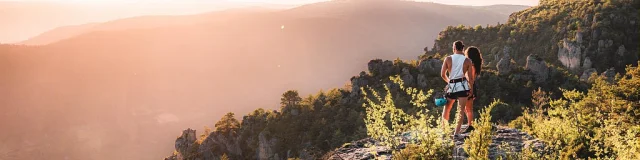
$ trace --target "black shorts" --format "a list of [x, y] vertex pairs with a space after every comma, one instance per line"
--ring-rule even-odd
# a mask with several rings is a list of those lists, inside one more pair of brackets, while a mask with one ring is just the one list
[[461, 97], [468, 97], [469, 95], [469, 91], [458, 91], [460, 92], [448, 93], [447, 93], [445, 97], [449, 99], [457, 99]]

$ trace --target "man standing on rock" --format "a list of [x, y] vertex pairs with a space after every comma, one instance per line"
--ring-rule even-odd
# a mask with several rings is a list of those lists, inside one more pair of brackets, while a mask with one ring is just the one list
[[[460, 134], [460, 129], [463, 122], [462, 116], [464, 115], [464, 108], [469, 97], [472, 92], [473, 87], [474, 79], [469, 78], [467, 73], [469, 72], [472, 66], [472, 63], [470, 59], [466, 58], [463, 51], [464, 49], [464, 45], [462, 41], [455, 41], [453, 44], [453, 50], [454, 54], [445, 58], [441, 72], [441, 76], [446, 83], [447, 81], [446, 93], [447, 103], [444, 110], [442, 115], [443, 121], [448, 123], [450, 115], [450, 112], [455, 101], [458, 100], [458, 116], [455, 116], [459, 119], [455, 130], [454, 135]], [[447, 77], [447, 71], [449, 74]]]

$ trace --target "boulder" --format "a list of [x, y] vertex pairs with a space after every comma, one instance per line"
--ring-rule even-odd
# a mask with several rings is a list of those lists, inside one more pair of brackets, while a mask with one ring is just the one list
[[581, 45], [578, 44], [567, 39], [564, 39], [562, 44], [563, 45], [559, 47], [558, 52], [558, 58], [563, 65], [570, 70], [575, 70], [579, 68], [581, 64], [580, 61], [582, 57], [582, 49]]
[[515, 64], [512, 63], [512, 60], [508, 54], [505, 54], [498, 62], [496, 66], [499, 75], [505, 75], [510, 74], [513, 69], [515, 68]]
[[403, 68], [402, 71], [400, 78], [402, 79], [406, 87], [407, 86], [414, 86], [415, 81], [413, 76], [411, 74], [408, 68]]
[[372, 76], [386, 76], [390, 75], [393, 71], [393, 62], [388, 60], [382, 61], [384, 60], [378, 59], [374, 60], [371, 60], [368, 64], [368, 69]]
[[609, 69], [602, 73], [601, 76], [602, 76], [606, 77], [608, 82], [613, 83], [614, 83], [615, 79], [616, 73], [615, 69], [613, 67]]
[[180, 153], [185, 153], [194, 146], [194, 142], [195, 143], [197, 139], [196, 134], [196, 130], [195, 130], [188, 128], [188, 129], [183, 131], [181, 136], [178, 137], [175, 142], [175, 150], [179, 152]]
[[418, 74], [417, 79], [417, 86], [422, 89], [426, 89], [428, 84], [427, 83], [427, 79], [425, 75], [423, 74]]
[[593, 67], [593, 64], [590, 58], [588, 57], [586, 57], [583, 63], [582, 68], [585, 69], [589, 69]]
[[439, 59], [431, 58], [429, 59], [425, 59], [421, 61], [420, 62], [418, 66], [418, 71], [423, 74], [427, 76], [436, 76], [440, 75], [441, 69], [442, 69], [443, 61]]
[[350, 96], [353, 97], [359, 96], [361, 93], [361, 89], [359, 88], [367, 86], [368, 84], [367, 76], [365, 72], [361, 72], [359, 76], [352, 77], [351, 80], [351, 91]]
[[240, 149], [240, 145], [237, 136], [230, 136], [216, 133], [212, 133], [204, 139], [200, 145], [198, 149], [198, 153], [200, 153], [203, 159], [212, 159], [216, 158], [220, 156], [213, 153], [214, 150], [218, 151], [222, 151], [231, 155], [236, 156], [242, 156], [242, 150]]
[[580, 80], [583, 81], [588, 81], [590, 77], [593, 73], [597, 73], [597, 70], [595, 68], [591, 68], [586, 70], [585, 70], [580, 77]]
[[546, 81], [549, 76], [550, 72], [549, 73], [549, 68], [546, 63], [546, 62], [536, 55], [529, 55], [526, 60], [527, 60], [525, 68], [526, 69], [530, 70], [535, 76], [535, 82], [537, 83], [541, 83], [545, 81]]

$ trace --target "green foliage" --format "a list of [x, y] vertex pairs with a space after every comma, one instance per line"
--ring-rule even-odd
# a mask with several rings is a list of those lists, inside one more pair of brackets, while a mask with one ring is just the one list
[[488, 159], [489, 153], [489, 146], [492, 142], [492, 122], [491, 124], [492, 111], [495, 107], [501, 105], [505, 105], [501, 101], [497, 100], [490, 105], [481, 112], [480, 118], [474, 121], [476, 129], [472, 131], [467, 139], [465, 140], [464, 147], [465, 152], [469, 155], [469, 159], [473, 160]]
[[[441, 123], [434, 118], [434, 114], [429, 112], [426, 104], [432, 92], [431, 90], [425, 93], [421, 90], [410, 87], [404, 87], [403, 81], [397, 76], [389, 78], [399, 87], [400, 92], [391, 92], [391, 86], [385, 85], [385, 91], [381, 94], [370, 87], [362, 88], [364, 95], [365, 102], [363, 105], [366, 111], [365, 124], [367, 128], [367, 134], [372, 138], [377, 140], [382, 144], [392, 148], [397, 149], [403, 142], [401, 137], [410, 137], [411, 141], [408, 147], [393, 153], [395, 159], [403, 159], [407, 158], [412, 159], [450, 159], [451, 157], [453, 142], [450, 136], [452, 131], [452, 127]], [[409, 103], [418, 110], [411, 113], [406, 112], [401, 108], [397, 107], [397, 100], [403, 97], [410, 99]]]
[[240, 124], [238, 120], [234, 117], [235, 114], [231, 112], [230, 112], [226, 114], [215, 124], [216, 132], [220, 133], [224, 135], [236, 135], [239, 128], [240, 128]]
[[507, 122], [512, 120], [516, 118], [522, 111], [520, 107], [515, 107], [503, 102], [499, 100], [494, 100], [494, 102], [493, 102], [488, 106], [492, 108], [492, 110], [490, 110], [490, 116], [492, 115], [496, 117], [500, 117], [501, 118], [492, 119], [488, 119], [494, 122]]
[[[534, 54], [540, 55], [544, 60], [553, 64], [560, 65], [558, 58], [559, 47], [557, 44], [565, 39], [582, 46], [583, 56], [590, 57], [596, 69], [600, 71], [615, 67], [617, 71], [621, 72], [626, 64], [635, 64], [638, 59], [638, 47], [640, 43], [639, 31], [640, 26], [638, 12], [639, 7], [633, 7], [632, 4], [638, 4], [638, 0], [589, 1], [585, 0], [551, 0], [540, 2], [540, 5], [521, 11], [513, 13], [505, 24], [500, 24], [483, 28], [449, 27], [442, 31], [428, 55], [432, 55], [436, 53], [449, 53], [451, 42], [462, 39], [466, 44], [476, 46], [483, 50], [484, 57], [490, 57], [484, 60], [490, 65], [498, 61], [494, 56], [500, 57], [504, 55], [503, 48], [511, 47], [510, 56], [520, 65], [525, 65], [527, 55]], [[624, 45], [628, 52], [622, 55], [616, 55], [617, 48]], [[610, 39], [613, 44], [609, 47], [598, 46], [599, 41], [608, 42]], [[578, 43], [577, 34], [582, 35], [582, 42]]]
[[282, 94], [281, 103], [282, 107], [284, 107], [295, 106], [299, 104], [302, 99], [301, 99], [297, 90], [289, 90]]
[[552, 159], [560, 158], [565, 159], [588, 158], [623, 159], [636, 159], [640, 158], [637, 153], [640, 146], [638, 142], [640, 121], [640, 102], [638, 98], [637, 86], [640, 85], [640, 68], [628, 66], [626, 74], [618, 78], [617, 82], [611, 83], [604, 77], [595, 77], [594, 83], [587, 93], [571, 90], [563, 90], [563, 99], [551, 100], [548, 108], [538, 107], [514, 121], [509, 125], [522, 129], [543, 140], [548, 144], [547, 149], [549, 154], [543, 156]]
[[228, 158], [227, 154], [222, 154], [224, 155], [220, 156], [220, 160], [229, 160], [229, 156]]

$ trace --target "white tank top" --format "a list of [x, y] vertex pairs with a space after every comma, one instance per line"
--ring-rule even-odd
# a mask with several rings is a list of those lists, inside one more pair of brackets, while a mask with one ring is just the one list
[[452, 66], [451, 70], [449, 74], [449, 78], [450, 80], [459, 79], [464, 77], [463, 66], [466, 59], [466, 58], [464, 55], [460, 54], [454, 54], [450, 56], [452, 61], [451, 67]]

